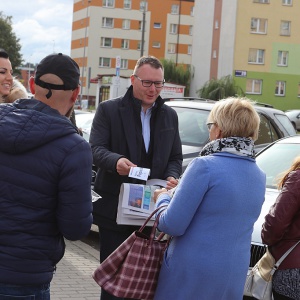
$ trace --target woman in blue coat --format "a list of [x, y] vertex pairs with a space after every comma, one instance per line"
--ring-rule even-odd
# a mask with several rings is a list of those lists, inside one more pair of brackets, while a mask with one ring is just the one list
[[265, 188], [265, 175], [256, 164], [254, 156], [254, 142], [257, 138], [260, 119], [251, 102], [244, 98], [228, 98], [215, 104], [208, 118], [208, 126], [210, 134], [210, 142], [202, 150], [199, 157], [194, 159], [186, 170], [172, 198], [170, 191], [163, 189], [157, 190], [155, 194], [156, 206], [168, 205], [159, 218], [159, 229], [173, 237], [164, 257], [154, 300], [163, 300], [167, 299], [178, 300], [186, 299], [193, 300], [241, 300], [250, 259], [251, 238], [253, 226], [259, 215], [264, 200]]

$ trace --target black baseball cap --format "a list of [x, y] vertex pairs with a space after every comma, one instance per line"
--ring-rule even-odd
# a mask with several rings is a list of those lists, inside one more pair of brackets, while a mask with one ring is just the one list
[[[43, 59], [40, 62], [37, 66], [35, 74], [35, 83], [40, 86], [49, 90], [49, 93], [46, 95], [48, 99], [52, 96], [51, 89], [56, 90], [74, 90], [80, 83], [80, 70], [78, 65], [72, 58], [67, 55], [60, 53], [52, 54], [47, 56]], [[59, 77], [65, 84], [60, 85], [48, 83], [41, 80], [40, 81], [40, 77], [45, 74], [53, 74]]]

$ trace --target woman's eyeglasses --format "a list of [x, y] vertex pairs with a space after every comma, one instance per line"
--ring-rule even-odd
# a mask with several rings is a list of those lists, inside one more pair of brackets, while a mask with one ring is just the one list
[[210, 122], [206, 124], [209, 131], [211, 130], [212, 125], [216, 124], [216, 122]]

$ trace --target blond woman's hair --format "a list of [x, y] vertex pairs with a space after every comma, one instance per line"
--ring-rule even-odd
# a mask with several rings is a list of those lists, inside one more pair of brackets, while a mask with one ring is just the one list
[[251, 138], [255, 141], [258, 137], [260, 121], [260, 118], [254, 107], [255, 102], [251, 101], [250, 99], [246, 98], [228, 97], [230, 98], [223, 99], [217, 102], [213, 107], [208, 117], [208, 122], [216, 123], [220, 129], [222, 133], [222, 137], [227, 137], [234, 136]]

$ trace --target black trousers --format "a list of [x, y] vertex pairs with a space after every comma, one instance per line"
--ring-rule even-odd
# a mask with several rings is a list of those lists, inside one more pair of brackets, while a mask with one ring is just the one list
[[273, 290], [272, 292], [273, 294], [273, 299], [276, 300], [293, 300], [293, 299], [283, 295], [279, 294]]
[[[131, 235], [134, 231], [139, 229], [141, 227], [132, 226], [128, 227], [128, 230], [124, 231], [118, 231], [110, 230], [105, 228], [101, 228], [99, 225], [100, 248], [100, 262], [104, 261], [111, 253]], [[101, 295], [100, 299], [103, 300], [124, 300], [126, 299], [113, 296], [102, 289], [101, 291]], [[142, 232], [149, 233], [150, 235], [151, 228], [144, 228], [146, 229]], [[135, 299], [138, 300], [140, 299]]]

